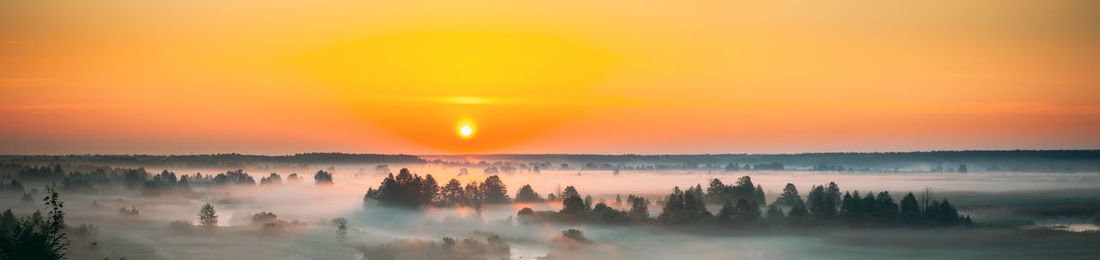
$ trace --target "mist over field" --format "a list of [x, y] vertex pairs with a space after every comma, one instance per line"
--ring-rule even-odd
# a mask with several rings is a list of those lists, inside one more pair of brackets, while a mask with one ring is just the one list
[[[1065, 172], [993, 171], [971, 163], [970, 170], [947, 170], [907, 166], [859, 169], [788, 166], [758, 171], [749, 166], [772, 167], [769, 163], [736, 163], [715, 165], [665, 166], [658, 160], [637, 160], [600, 170], [601, 163], [562, 160], [552, 157], [526, 161], [490, 161], [427, 157], [421, 162], [245, 162], [225, 158], [182, 166], [179, 158], [154, 163], [119, 160], [102, 161], [73, 158], [44, 163], [42, 158], [7, 158], [0, 180], [20, 180], [24, 192], [6, 191], [0, 199], [0, 208], [10, 208], [19, 217], [44, 209], [40, 200], [47, 185], [61, 191], [72, 259], [306, 259], [537, 259], [771, 259], [992, 258], [1092, 258], [1100, 252], [1094, 245], [1100, 240], [1096, 220], [1100, 205], [1100, 172]], [[896, 201], [906, 194], [928, 192], [937, 200], [947, 199], [972, 224], [951, 226], [808, 224], [773, 225], [762, 221], [732, 226], [663, 224], [662, 209], [674, 188], [707, 187], [715, 178], [724, 183], [735, 183], [744, 175], [763, 190], [766, 205], [775, 204], [789, 182], [805, 195], [815, 186], [835, 182], [842, 191], [859, 191], [864, 194], [888, 191]], [[397, 207], [369, 197], [367, 189], [374, 190], [402, 168], [417, 176], [431, 175], [442, 186], [453, 178], [461, 183], [482, 182], [497, 175], [513, 202], [466, 205]], [[528, 185], [542, 198], [571, 186], [595, 204], [603, 203], [617, 210], [630, 210], [627, 194], [648, 199], [649, 224], [636, 224], [530, 220], [516, 214], [527, 207], [536, 212], [564, 212], [562, 200], [518, 201], [520, 187]], [[158, 186], [164, 171], [180, 176], [225, 174], [239, 169], [257, 184], [204, 182], [191, 177], [186, 187], [165, 188]], [[85, 183], [83, 175], [100, 168], [96, 164], [114, 166], [107, 179]], [[216, 211], [216, 225], [203, 226], [199, 210], [208, 202]], [[128, 185], [125, 169], [144, 168], [148, 175]], [[723, 204], [707, 201], [706, 210], [717, 217], [723, 209]], [[59, 166], [65, 177], [34, 178], [35, 174], [51, 174]], [[331, 184], [314, 176], [319, 170], [331, 174]], [[577, 238], [562, 233], [572, 228], [582, 232]], [[279, 180], [268, 179], [272, 173], [279, 175]]]

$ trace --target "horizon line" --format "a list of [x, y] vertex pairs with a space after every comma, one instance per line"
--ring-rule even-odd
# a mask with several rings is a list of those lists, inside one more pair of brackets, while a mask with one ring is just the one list
[[364, 155], [411, 156], [423, 157], [432, 156], [549, 156], [574, 155], [617, 156], [680, 156], [703, 155], [810, 155], [833, 154], [892, 154], [915, 153], [956, 152], [1100, 152], [1100, 148], [1091, 148], [1089, 149], [999, 149], [977, 150], [920, 150], [898, 151], [879, 151], [869, 152], [865, 151], [855, 152], [810, 152], [788, 153], [668, 153], [664, 154], [654, 153], [472, 153], [438, 154], [387, 153], [360, 153], [338, 152], [309, 152], [289, 154], [257, 154], [235, 153], [205, 153], [183, 154], [154, 154], [120, 153], [46, 154], [0, 154], [0, 157], [33, 156], [161, 156], [165, 157], [174, 156], [212, 156], [229, 155], [252, 156], [265, 156], [269, 157], [292, 156], [319, 154]]

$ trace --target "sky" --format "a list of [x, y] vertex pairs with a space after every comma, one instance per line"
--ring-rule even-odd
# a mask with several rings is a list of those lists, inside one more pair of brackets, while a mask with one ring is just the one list
[[190, 0], [26, 1], [0, 0], [0, 154], [60, 154], [115, 153], [170, 154], [217, 153], [281, 154], [325, 152], [437, 154], [466, 153], [768, 153], [1001, 149], [1096, 149], [1100, 141], [1100, 0], [818, 1], [234, 1]]

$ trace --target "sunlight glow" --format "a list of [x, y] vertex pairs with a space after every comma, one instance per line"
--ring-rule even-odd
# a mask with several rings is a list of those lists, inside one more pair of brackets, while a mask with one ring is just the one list
[[458, 132], [460, 136], [461, 137], [465, 139], [471, 138], [473, 134], [473, 128], [468, 124], [463, 124], [459, 126]]

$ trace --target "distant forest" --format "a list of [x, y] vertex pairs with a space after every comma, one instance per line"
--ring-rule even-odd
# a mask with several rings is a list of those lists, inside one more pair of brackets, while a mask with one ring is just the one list
[[243, 168], [253, 165], [285, 165], [305, 167], [312, 164], [441, 164], [485, 169], [496, 166], [489, 175], [500, 169], [504, 174], [511, 169], [534, 171], [545, 170], [722, 170], [726, 171], [749, 170], [785, 170], [883, 172], [905, 171], [926, 172], [1100, 172], [1100, 150], [1004, 150], [1000, 151], [937, 151], [915, 152], [763, 154], [640, 155], [636, 154], [609, 155], [591, 154], [502, 154], [446, 155], [359, 154], [337, 153], [307, 153], [291, 155], [274, 155], [211, 154], [203, 155], [0, 155], [0, 164], [47, 165], [85, 165], [158, 168], [173, 167], [202, 167], [228, 169]]
[[987, 150], [983, 151], [930, 151], [918, 152], [830, 153], [766, 154], [704, 154], [682, 155], [645, 155], [633, 154], [611, 155], [589, 154], [508, 154], [420, 156], [432, 163], [453, 163], [469, 165], [474, 163], [465, 162], [467, 157], [472, 157], [485, 161], [546, 162], [553, 169], [567, 168], [560, 163], [570, 163], [568, 169], [586, 169], [609, 170], [620, 169], [665, 170], [787, 170], [883, 172], [900, 171], [949, 172], [958, 171], [961, 165], [964, 171], [1017, 172], [1100, 172], [1100, 150]]

